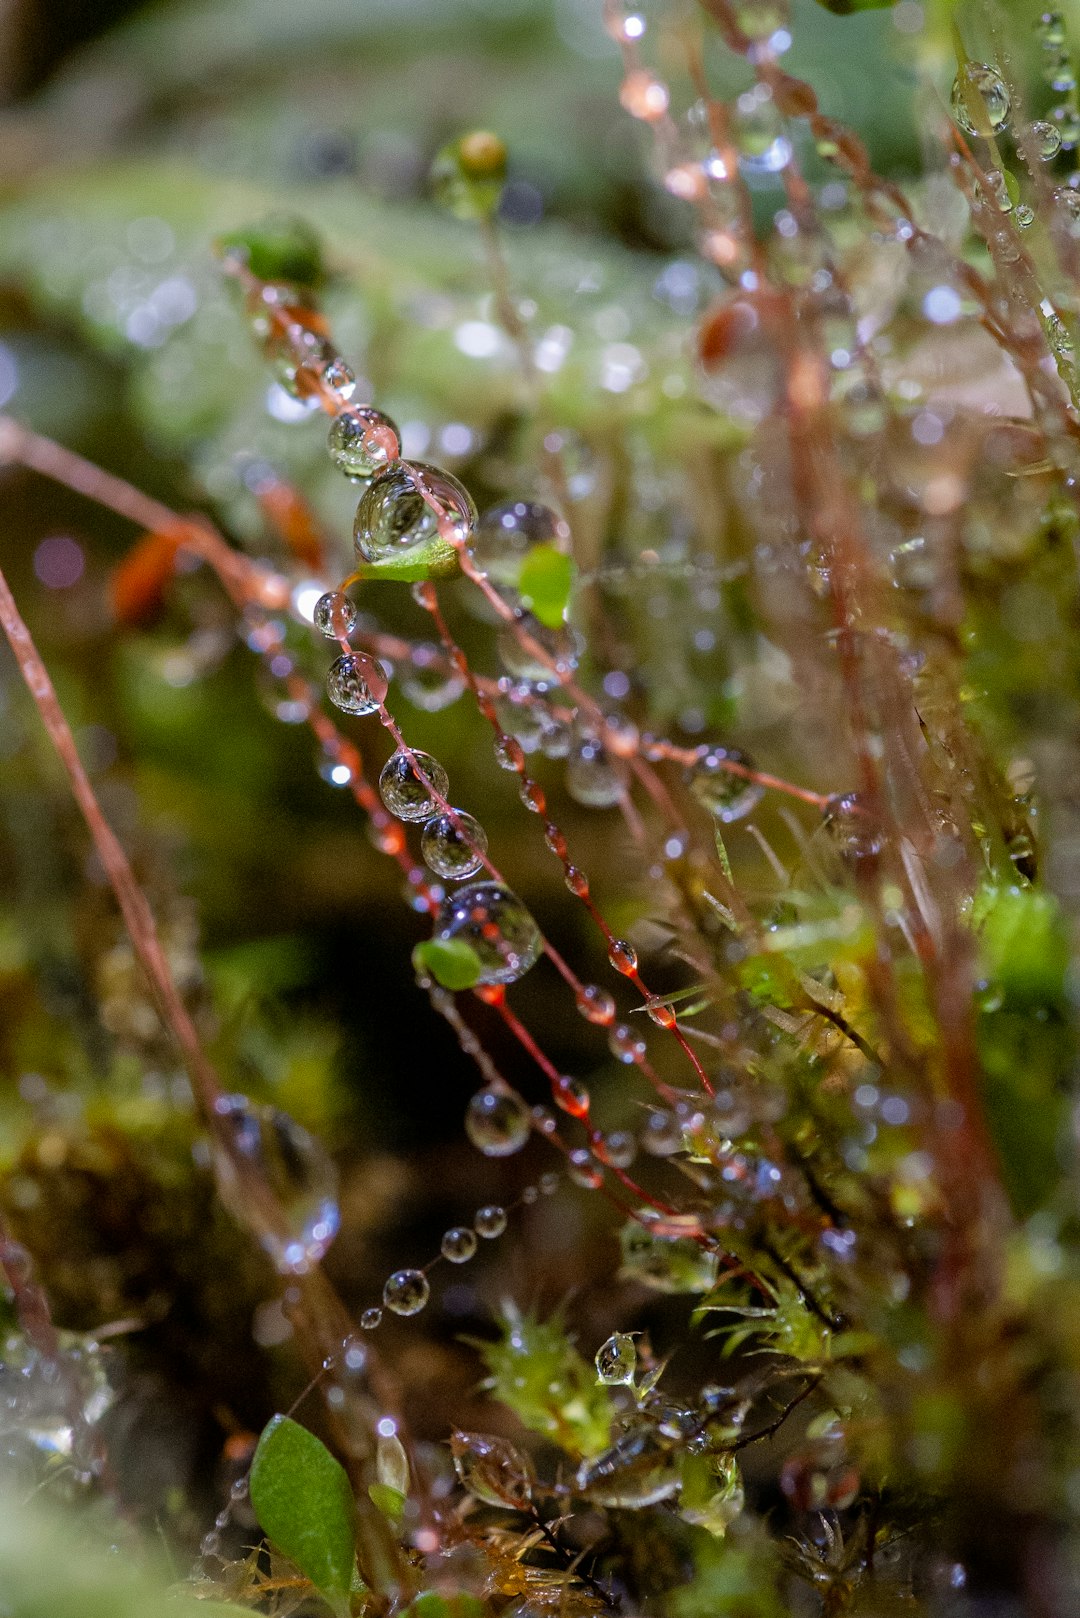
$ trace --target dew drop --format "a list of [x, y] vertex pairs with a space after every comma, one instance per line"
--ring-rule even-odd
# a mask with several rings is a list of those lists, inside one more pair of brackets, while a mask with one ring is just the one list
[[609, 946], [609, 961], [613, 968], [624, 976], [632, 976], [636, 973], [638, 966], [638, 959], [636, 950], [626, 940], [614, 939]]
[[524, 1103], [513, 1092], [491, 1085], [475, 1093], [468, 1105], [465, 1122], [466, 1132], [473, 1145], [487, 1156], [500, 1157], [512, 1155], [521, 1149], [528, 1139], [531, 1127], [530, 1113]]
[[622, 1063], [629, 1064], [639, 1061], [645, 1056], [647, 1048], [645, 1040], [626, 1024], [618, 1024], [611, 1028], [608, 1035], [609, 1048], [614, 1056]]
[[365, 406], [354, 406], [338, 415], [331, 425], [328, 438], [328, 449], [331, 461], [350, 478], [368, 480], [380, 474], [399, 454], [400, 435], [395, 424], [379, 410]]
[[552, 1085], [553, 1098], [557, 1106], [572, 1117], [581, 1118], [588, 1114], [590, 1107], [590, 1098], [588, 1090], [583, 1081], [575, 1076], [563, 1074]]
[[444, 537], [454, 544], [463, 542], [475, 523], [476, 509], [466, 488], [449, 474], [420, 462], [399, 462], [376, 478], [360, 498], [354, 526], [354, 542], [358, 554], [364, 561], [375, 562], [403, 558], [414, 548], [431, 545], [440, 538], [439, 516], [417, 487], [417, 476], [423, 481], [424, 487], [443, 509], [448, 527]]
[[313, 611], [313, 624], [326, 638], [334, 640], [347, 639], [355, 628], [358, 615], [356, 606], [348, 596], [338, 591], [329, 591], [319, 597]]
[[349, 652], [336, 659], [327, 673], [326, 688], [331, 701], [345, 713], [361, 716], [377, 711], [386, 694], [387, 682], [386, 672], [378, 661]]
[[571, 865], [565, 869], [564, 880], [565, 884], [569, 891], [579, 898], [585, 898], [589, 893], [589, 882], [584, 872], [575, 866]]
[[585, 806], [599, 808], [610, 807], [619, 803], [625, 794], [625, 778], [622, 770], [612, 762], [602, 743], [596, 738], [588, 737], [575, 746], [568, 757], [566, 768], [566, 784], [569, 795], [577, 802]]
[[448, 1229], [443, 1236], [440, 1249], [444, 1258], [455, 1264], [463, 1264], [472, 1259], [477, 1250], [478, 1242], [476, 1232], [469, 1227], [460, 1226]]
[[567, 1173], [572, 1181], [583, 1188], [593, 1190], [599, 1188], [603, 1181], [603, 1171], [587, 1148], [575, 1148], [569, 1154], [567, 1160]]
[[576, 1005], [579, 1012], [587, 1021], [600, 1026], [608, 1026], [614, 1021], [616, 1010], [614, 998], [608, 991], [596, 985], [583, 985], [576, 997]]
[[415, 749], [409, 753], [399, 750], [393, 754], [384, 766], [379, 776], [379, 792], [385, 807], [400, 820], [411, 822], [426, 820], [437, 808], [430, 789], [434, 789], [444, 799], [449, 791], [449, 779], [444, 767], [430, 754]]
[[476, 567], [496, 584], [517, 588], [522, 564], [531, 548], [541, 544], [549, 545], [559, 550], [567, 550], [570, 539], [569, 526], [549, 507], [540, 503], [521, 500], [500, 502], [481, 514], [469, 543], [469, 553]]
[[474, 1228], [480, 1237], [487, 1240], [496, 1239], [504, 1233], [507, 1227], [507, 1216], [504, 1209], [497, 1205], [485, 1205], [476, 1211], [474, 1219]]
[[473, 875], [483, 867], [483, 855], [487, 849], [487, 836], [482, 826], [474, 817], [456, 808], [453, 815], [443, 813], [437, 814], [425, 823], [421, 836], [421, 847], [424, 860], [431, 870], [447, 880], [460, 880]]
[[1044, 162], [1052, 161], [1062, 150], [1062, 139], [1060, 131], [1054, 124], [1044, 120], [1038, 120], [1031, 125], [1031, 133], [1038, 156]]
[[968, 134], [977, 135], [1002, 131], [1007, 127], [1011, 106], [1010, 96], [1003, 79], [996, 69], [986, 64], [970, 62], [963, 66], [954, 83], [951, 95], [951, 109], [954, 118]]
[[734, 750], [714, 749], [697, 762], [690, 773], [690, 787], [694, 796], [710, 814], [723, 823], [731, 823], [743, 818], [754, 810], [762, 799], [764, 790], [758, 783], [730, 770], [727, 766], [733, 763], [749, 768], [749, 760]]
[[683, 1144], [682, 1128], [679, 1120], [673, 1113], [658, 1109], [649, 1114], [641, 1139], [642, 1148], [650, 1155], [658, 1157], [667, 1157], [680, 1150]]
[[637, 1353], [632, 1337], [622, 1333], [615, 1333], [605, 1341], [595, 1355], [595, 1364], [599, 1381], [607, 1385], [632, 1385], [637, 1367]]
[[399, 1316], [411, 1316], [421, 1311], [429, 1301], [430, 1287], [426, 1277], [421, 1270], [407, 1268], [394, 1272], [385, 1283], [383, 1291], [383, 1301], [385, 1306]]
[[606, 1163], [618, 1169], [628, 1169], [637, 1155], [637, 1142], [635, 1137], [629, 1130], [615, 1130], [604, 1137], [596, 1144], [596, 1154]]
[[500, 768], [509, 772], [518, 772], [524, 767], [525, 753], [519, 741], [512, 735], [502, 732], [495, 738], [494, 749], [496, 761]]
[[215, 1116], [231, 1150], [212, 1140], [212, 1151], [223, 1199], [245, 1223], [252, 1218], [251, 1184], [246, 1170], [269, 1191], [281, 1214], [281, 1224], [260, 1217], [259, 1239], [279, 1270], [286, 1274], [304, 1272], [326, 1252], [340, 1227], [337, 1169], [319, 1141], [283, 1112], [271, 1106], [254, 1104], [241, 1094], [221, 1097], [215, 1105]]
[[363, 1311], [360, 1317], [360, 1327], [366, 1331], [372, 1331], [378, 1328], [382, 1321], [382, 1310], [376, 1307], [372, 1307]]
[[442, 940], [461, 939], [471, 945], [480, 963], [480, 985], [504, 985], [516, 981], [535, 963], [541, 951], [541, 936], [534, 920], [519, 898], [508, 889], [496, 882], [478, 882], [452, 891], [443, 901], [436, 917], [435, 936]]

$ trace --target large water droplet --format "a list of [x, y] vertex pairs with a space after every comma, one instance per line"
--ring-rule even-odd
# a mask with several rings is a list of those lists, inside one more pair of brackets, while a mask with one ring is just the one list
[[475, 1498], [487, 1504], [520, 1510], [528, 1509], [532, 1492], [532, 1470], [527, 1458], [505, 1439], [488, 1435], [470, 1434], [455, 1431], [451, 1438], [451, 1449], [456, 1473], [464, 1488]]
[[474, 1227], [480, 1237], [489, 1240], [496, 1239], [504, 1233], [507, 1227], [507, 1216], [505, 1210], [497, 1205], [485, 1205], [476, 1211], [474, 1218]]
[[474, 1146], [486, 1155], [496, 1157], [512, 1155], [523, 1147], [530, 1133], [530, 1114], [524, 1103], [513, 1093], [492, 1085], [478, 1091], [469, 1102], [465, 1122], [466, 1132]]
[[700, 759], [690, 773], [690, 785], [692, 793], [705, 809], [717, 819], [725, 823], [737, 821], [753, 811], [763, 797], [764, 790], [758, 783], [732, 771], [728, 766], [733, 763], [748, 767], [748, 762], [743, 755], [733, 750], [716, 749]]
[[393, 1312], [402, 1316], [411, 1316], [421, 1311], [428, 1302], [430, 1295], [430, 1286], [422, 1270], [406, 1268], [396, 1271], [387, 1279], [383, 1291], [383, 1303]]
[[415, 749], [410, 753], [398, 750], [384, 765], [379, 778], [379, 791], [386, 808], [399, 819], [410, 822], [426, 820], [438, 807], [430, 793], [432, 787], [445, 799], [449, 789], [449, 778], [443, 766], [430, 754]]
[[535, 963], [541, 951], [541, 936], [532, 916], [516, 895], [497, 882], [479, 882], [454, 890], [443, 902], [436, 917], [435, 936], [441, 940], [461, 939], [470, 944], [480, 963], [480, 984], [512, 984]]
[[[245, 1224], [256, 1220], [260, 1241], [281, 1272], [302, 1272], [326, 1253], [339, 1227], [337, 1170], [320, 1142], [287, 1115], [273, 1106], [256, 1104], [239, 1094], [219, 1099], [214, 1111], [230, 1143], [231, 1153], [215, 1141], [214, 1160], [223, 1199]], [[259, 1197], [252, 1194], [253, 1185], [267, 1187], [277, 1208], [263, 1211]]]
[[537, 502], [513, 500], [503, 502], [484, 511], [479, 519], [469, 544], [469, 552], [476, 566], [494, 583], [514, 588], [518, 585], [522, 561], [534, 546], [544, 544], [563, 550], [569, 548], [570, 528], [550, 507]]
[[569, 795], [576, 801], [586, 806], [599, 808], [615, 806], [623, 798], [626, 788], [625, 775], [619, 765], [612, 761], [600, 740], [594, 737], [586, 737], [573, 747], [566, 765], [566, 784]]
[[997, 69], [985, 64], [969, 61], [961, 69], [954, 82], [950, 102], [953, 117], [968, 134], [977, 135], [996, 133], [1007, 127], [1011, 106], [1009, 91]]
[[358, 615], [356, 606], [348, 596], [339, 591], [329, 591], [319, 597], [313, 611], [313, 624], [328, 639], [347, 639], [355, 628]]
[[338, 415], [330, 426], [327, 449], [334, 464], [350, 478], [369, 480], [383, 471], [399, 454], [400, 437], [396, 426], [391, 419], [373, 407], [355, 406]]
[[469, 492], [452, 475], [420, 462], [399, 462], [376, 478], [361, 497], [355, 518], [354, 543], [359, 556], [370, 563], [405, 557], [410, 550], [433, 543], [440, 537], [439, 516], [417, 487], [417, 476], [441, 507], [450, 526], [444, 537], [455, 543], [464, 541], [476, 521], [476, 510]]
[[637, 1353], [632, 1337], [622, 1333], [615, 1333], [602, 1344], [594, 1357], [598, 1379], [606, 1385], [633, 1385], [637, 1367]]
[[577, 1488], [598, 1503], [611, 1508], [648, 1506], [671, 1497], [681, 1485], [677, 1453], [650, 1429], [634, 1429], [621, 1436], [614, 1445], [594, 1460], [582, 1464], [577, 1475]]
[[423, 858], [431, 870], [447, 880], [460, 880], [475, 874], [483, 865], [482, 855], [487, 851], [487, 835], [478, 821], [464, 811], [455, 809], [453, 816], [445, 813], [436, 814], [424, 825], [421, 840]]
[[440, 1248], [443, 1257], [453, 1264], [463, 1264], [472, 1259], [477, 1251], [478, 1241], [476, 1232], [467, 1225], [449, 1228], [443, 1235]]
[[1031, 133], [1039, 158], [1046, 162], [1052, 161], [1062, 150], [1062, 139], [1060, 131], [1054, 124], [1044, 120], [1038, 120], [1031, 125]]
[[385, 698], [387, 686], [386, 672], [378, 661], [358, 654], [350, 653], [337, 658], [328, 671], [326, 683], [327, 692], [332, 702], [345, 713], [361, 716], [375, 712]]

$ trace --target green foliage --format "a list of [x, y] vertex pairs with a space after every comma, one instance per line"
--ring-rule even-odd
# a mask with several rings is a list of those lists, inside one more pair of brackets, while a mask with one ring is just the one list
[[694, 1539], [694, 1578], [670, 1597], [670, 1610], [674, 1618], [786, 1618], [788, 1610], [777, 1589], [779, 1569], [775, 1555], [765, 1541], [754, 1539], [748, 1544], [736, 1544], [729, 1538], [722, 1539], [700, 1532]]
[[320, 288], [325, 278], [321, 246], [318, 236], [304, 220], [278, 217], [270, 219], [259, 225], [227, 232], [217, 239], [216, 248], [221, 255], [238, 254], [252, 274], [262, 281], [287, 283], [315, 291]]
[[356, 1511], [351, 1486], [344, 1470], [319, 1439], [287, 1416], [275, 1416], [263, 1431], [251, 1468], [250, 1489], [252, 1503], [262, 1529], [271, 1543], [294, 1563], [338, 1612], [347, 1612], [354, 1571]]
[[450, 990], [466, 990], [479, 982], [482, 966], [474, 950], [465, 940], [455, 939], [446, 940], [430, 939], [417, 944], [413, 951], [413, 964], [417, 971], [427, 972], [443, 987]]
[[610, 1391], [596, 1380], [595, 1368], [578, 1353], [558, 1315], [544, 1321], [508, 1305], [505, 1309], [498, 1340], [477, 1345], [489, 1374], [488, 1386], [495, 1397], [510, 1408], [526, 1428], [555, 1441], [576, 1458], [596, 1456], [610, 1443], [614, 1409]]
[[576, 572], [572, 558], [547, 543], [533, 546], [522, 561], [518, 582], [523, 602], [546, 627], [557, 629], [563, 624]]

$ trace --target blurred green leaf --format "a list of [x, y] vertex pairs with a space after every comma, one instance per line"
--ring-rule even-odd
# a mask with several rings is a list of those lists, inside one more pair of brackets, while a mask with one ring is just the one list
[[290, 1559], [339, 1612], [347, 1612], [347, 1597], [352, 1586], [355, 1551], [355, 1504], [349, 1480], [343, 1468], [316, 1436], [286, 1416], [278, 1415], [263, 1429], [251, 1468], [250, 1488], [252, 1504], [263, 1532], [275, 1547]]

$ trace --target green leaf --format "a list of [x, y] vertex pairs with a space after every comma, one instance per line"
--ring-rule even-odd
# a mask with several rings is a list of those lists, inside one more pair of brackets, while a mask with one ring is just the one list
[[343, 1468], [317, 1437], [288, 1417], [277, 1414], [262, 1432], [251, 1468], [250, 1487], [252, 1504], [264, 1533], [274, 1546], [292, 1561], [339, 1612], [347, 1613], [355, 1556], [355, 1504], [349, 1480]]
[[415, 945], [412, 956], [415, 970], [428, 972], [443, 987], [450, 990], [464, 990], [474, 986], [480, 981], [481, 963], [472, 947], [463, 939], [430, 939]]
[[376, 562], [358, 561], [355, 570], [357, 578], [371, 581], [382, 579], [397, 582], [415, 582], [432, 578], [454, 577], [461, 571], [457, 551], [451, 543], [439, 537], [409, 552], [408, 558], [404, 560], [389, 559]]
[[406, 1495], [390, 1485], [381, 1483], [374, 1483], [368, 1486], [368, 1494], [374, 1505], [394, 1524], [399, 1525], [403, 1518]]
[[217, 239], [216, 248], [221, 256], [238, 249], [244, 253], [248, 269], [262, 281], [280, 281], [312, 289], [318, 288], [325, 278], [320, 244], [316, 235], [304, 221], [286, 217], [273, 217], [260, 224], [228, 232]]
[[568, 555], [548, 544], [539, 544], [529, 551], [520, 568], [519, 587], [526, 604], [537, 618], [548, 628], [557, 629], [563, 624], [575, 573], [574, 563]]
[[406, 1610], [402, 1618], [481, 1618], [484, 1609], [482, 1603], [474, 1596], [465, 1592], [447, 1594], [434, 1591], [421, 1592]]

